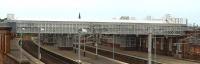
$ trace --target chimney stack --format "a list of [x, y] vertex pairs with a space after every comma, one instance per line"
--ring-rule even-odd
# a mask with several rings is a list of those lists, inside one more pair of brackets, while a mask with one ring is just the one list
[[7, 19], [10, 20], [14, 20], [15, 19], [14, 14], [7, 14]]

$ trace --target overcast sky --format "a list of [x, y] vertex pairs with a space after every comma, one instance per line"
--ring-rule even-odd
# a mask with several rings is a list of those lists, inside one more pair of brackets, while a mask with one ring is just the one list
[[113, 17], [126, 16], [132, 16], [137, 18], [135, 19], [142, 19], [146, 17], [148, 14], [148, 16], [152, 16], [155, 18], [160, 18], [166, 14], [171, 14], [176, 17], [180, 17], [187, 18], [191, 24], [195, 22], [196, 23], [200, 24], [199, 19], [200, 21], [200, 3], [199, 5], [200, 0], [0, 0], [0, 17], [6, 17], [6, 13], [11, 13], [15, 14], [16, 18], [41, 18], [56, 18], [54, 19], [62, 18], [73, 19], [77, 19], [79, 11], [81, 13], [82, 19], [101, 19], [105, 20], [108, 19], [112, 19]]

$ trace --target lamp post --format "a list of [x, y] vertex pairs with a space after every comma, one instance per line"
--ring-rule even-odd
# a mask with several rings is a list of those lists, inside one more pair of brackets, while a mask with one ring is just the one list
[[[81, 36], [86, 33], [87, 33], [87, 30], [83, 28], [82, 28], [78, 30], [79, 36], [77, 37], [79, 37], [78, 50], [78, 62], [81, 63], [81, 56], [80, 51], [81, 45], [80, 47], [81, 41]], [[85, 47], [85, 44], [84, 45]], [[84, 51], [85, 53], [85, 50]]]
[[39, 31], [38, 40], [39, 44], [37, 45], [39, 46], [38, 49], [38, 58], [40, 61], [41, 57], [41, 53], [40, 48], [41, 48], [40, 35], [41, 31], [45, 30], [43, 29], [45, 28], [40, 28], [39, 26]]
[[148, 64], [152, 64], [152, 53], [151, 55], [152, 51], [152, 30], [153, 29], [149, 28], [148, 41]]
[[115, 46], [114, 43], [115, 45], [115, 38], [113, 33], [113, 60], [115, 58], [114, 55], [115, 57], [114, 53], [116, 52], [114, 52], [115, 48], [114, 50]]
[[79, 32], [79, 38], [78, 49], [79, 47], [78, 52], [78, 62], [81, 63], [80, 52], [80, 44], [81, 40], [80, 42], [81, 34]]
[[[153, 29], [153, 27], [149, 27], [148, 30], [149, 30], [148, 37], [148, 64], [152, 64], [152, 46], [155, 46], [154, 47], [154, 60], [156, 60], [156, 47], [157, 49], [156, 44], [157, 44], [156, 39], [157, 38], [155, 34], [155, 33], [159, 34], [160, 32], [161, 34], [163, 29], [158, 28], [158, 29], [154, 27]], [[152, 38], [154, 38], [154, 44], [152, 45]], [[154, 34], [153, 35], [153, 33], [154, 33]]]
[[23, 41], [22, 43], [23, 39], [23, 35], [22, 31], [26, 30], [24, 29], [26, 28], [22, 28], [20, 36], [21, 36], [20, 47], [21, 45], [20, 52], [20, 64], [21, 64], [22, 60], [22, 47]]
[[85, 58], [85, 48], [86, 40], [84, 35], [84, 53], [83, 54]]
[[95, 41], [96, 39], [95, 43], [96, 41], [95, 45], [96, 49], [96, 55], [95, 53], [97, 59], [98, 51], [98, 44], [99, 40], [97, 40], [98, 35], [96, 34], [95, 33], [96, 38]]
[[156, 50], [157, 46], [156, 48], [157, 43], [156, 39], [157, 41], [156, 36], [154, 36], [154, 60], [156, 60]]

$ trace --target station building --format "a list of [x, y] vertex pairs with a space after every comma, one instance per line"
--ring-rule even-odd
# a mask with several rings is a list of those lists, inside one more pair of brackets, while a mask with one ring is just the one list
[[[79, 42], [84, 43], [99, 44], [97, 45], [112, 47], [114, 42], [115, 49], [116, 48], [123, 50], [131, 50], [138, 51], [147, 52], [148, 48], [148, 35], [151, 34], [153, 35], [152, 40], [152, 49], [158, 51], [155, 53], [168, 56], [182, 57], [181, 58], [186, 56], [182, 55], [189, 51], [186, 51], [185, 47], [187, 47], [188, 40], [186, 38], [189, 36], [185, 36], [190, 32], [188, 32], [187, 19], [166, 17], [167, 18], [161, 19], [155, 19], [137, 20], [106, 20], [93, 21], [89, 20], [79, 20], [55, 21], [33, 20], [17, 20], [13, 19], [5, 20], [12, 26], [12, 30], [15, 31], [18, 37], [22, 37], [26, 40], [28, 40], [32, 39], [40, 42], [44, 45], [50, 45], [55, 46], [61, 49], [71, 49]], [[80, 31], [84, 31], [85, 32], [80, 32]]]

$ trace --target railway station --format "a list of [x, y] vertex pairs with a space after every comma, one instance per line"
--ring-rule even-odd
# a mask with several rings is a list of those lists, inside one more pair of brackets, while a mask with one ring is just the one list
[[[199, 36], [199, 30], [200, 30], [198, 26], [188, 26], [188, 20], [183, 18], [178, 18], [167, 15], [160, 19], [154, 19], [148, 18], [143, 20], [129, 19], [123, 17], [119, 20], [82, 20], [80, 19], [76, 20], [56, 21], [34, 20], [19, 20], [13, 19], [9, 17], [5, 21], [0, 23], [0, 30], [1, 58], [6, 58], [11, 61], [16, 62], [19, 64], [27, 63], [32, 64], [199, 64], [200, 57]], [[19, 56], [14, 55], [19, 53]], [[16, 59], [16, 57], [19, 58], [21, 59]]]

